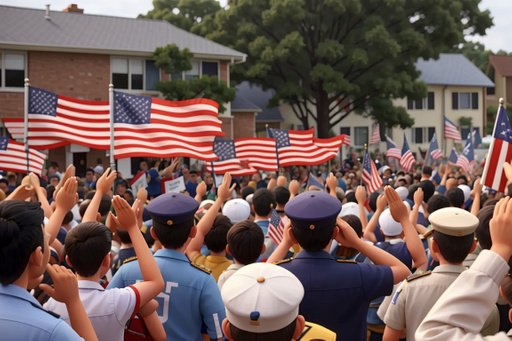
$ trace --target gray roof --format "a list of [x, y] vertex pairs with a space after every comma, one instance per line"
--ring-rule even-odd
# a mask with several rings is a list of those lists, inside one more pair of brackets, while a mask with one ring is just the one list
[[462, 54], [453, 54], [441, 53], [438, 60], [431, 59], [426, 61], [421, 59], [416, 62], [416, 67], [421, 73], [420, 79], [427, 84], [436, 85], [476, 86], [485, 87], [493, 87], [494, 83], [478, 68]]
[[193, 34], [161, 20], [137, 19], [97, 15], [92, 15], [54, 11], [50, 11], [50, 20], [45, 19], [45, 10], [5, 6], [0, 6], [0, 45], [17, 45], [47, 49], [72, 50], [78, 49], [83, 51], [117, 53], [152, 54], [157, 47], [173, 43], [180, 48], [187, 48], [196, 55], [229, 60], [241, 61], [245, 60], [245, 54]]
[[259, 86], [250, 83], [245, 81], [236, 86], [236, 98], [240, 97], [248, 100], [252, 103], [261, 108], [261, 112], [256, 116], [256, 122], [282, 122], [283, 118], [280, 112], [278, 107], [269, 107], [268, 104], [269, 100], [273, 97], [275, 91], [271, 90], [264, 90]]
[[258, 112], [258, 113], [262, 111], [262, 109], [256, 105], [239, 94], [237, 93], [235, 98], [231, 103], [231, 111], [240, 112]]

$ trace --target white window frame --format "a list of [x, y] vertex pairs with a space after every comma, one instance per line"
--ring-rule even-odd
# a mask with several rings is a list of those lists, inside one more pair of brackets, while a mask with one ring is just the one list
[[[452, 93], [457, 93], [457, 108], [453, 108], [453, 104], [452, 106], [452, 110], [480, 110], [480, 96], [478, 91], [455, 91]], [[469, 96], [469, 108], [461, 108], [461, 94], [468, 94]], [[477, 108], [473, 108], [473, 94], [477, 93], [477, 100], [478, 104]]]
[[[431, 127], [415, 127], [411, 128], [411, 135], [410, 142], [413, 144], [423, 144], [428, 143], [430, 142], [429, 135], [429, 128], [434, 128], [434, 132], [435, 131], [435, 127], [433, 126], [429, 126]], [[422, 129], [422, 142], [416, 142], [416, 130], [414, 129]]]
[[28, 78], [27, 77], [28, 63], [27, 53], [25, 51], [5, 50], [0, 50], [0, 58], [1, 76], [0, 89], [1, 91], [16, 92], [24, 92], [24, 86], [18, 87], [7, 87], [4, 85], [6, 80], [5, 73], [6, 70], [5, 65], [5, 54], [16, 54], [24, 56], [24, 79]]
[[[119, 88], [120, 91], [138, 93], [142, 92], [147, 93], [156, 94], [160, 93], [156, 90], [150, 90], [146, 89], [146, 62], [153, 60], [149, 58], [138, 57], [116, 56], [111, 56], [110, 61], [110, 83], [113, 84], [112, 73], [113, 75], [113, 59], [123, 59], [127, 60], [128, 64], [128, 89], [123, 89]], [[132, 84], [130, 65], [130, 60], [135, 60], [142, 61], [143, 63], [142, 71], [143, 79], [142, 78], [143, 88], [141, 89], [132, 89]], [[161, 75], [159, 68], [159, 75], [158, 79], [161, 80]]]
[[[220, 61], [218, 60], [195, 59], [194, 59], [192, 59], [192, 62], [199, 62], [199, 78], [203, 77], [203, 62], [212, 62], [217, 63], [217, 77], [220, 81], [221, 78], [220, 75]], [[182, 73], [181, 71], [181, 80], [185, 80], [185, 75], [187, 71], [183, 71]], [[177, 79], [172, 79], [172, 74], [171, 76], [171, 80], [175, 80]]]
[[[421, 99], [422, 104], [422, 108], [420, 109], [416, 108], [416, 102], [418, 102], [418, 100], [412, 100], [412, 108], [409, 108], [408, 102], [409, 100], [407, 97], [407, 102], [406, 104], [407, 110], [431, 110], [429, 111], [435, 110], [435, 92], [433, 91], [428, 91], [427, 94], [427, 96]], [[428, 94], [431, 93], [432, 93], [434, 97], [434, 108], [430, 109], [428, 107]]]

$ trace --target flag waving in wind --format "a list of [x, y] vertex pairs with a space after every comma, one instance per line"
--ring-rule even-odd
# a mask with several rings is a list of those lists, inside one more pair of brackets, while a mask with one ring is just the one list
[[462, 139], [459, 131], [457, 126], [450, 120], [445, 116], [444, 117], [444, 137], [447, 139], [460, 140]]
[[409, 147], [407, 139], [404, 133], [404, 140], [402, 149], [401, 153], [400, 164], [404, 171], [409, 173], [412, 169], [414, 162], [415, 164], [415, 159]]
[[492, 137], [493, 137], [483, 172], [482, 179], [482, 184], [498, 191], [504, 191], [507, 181], [503, 168], [503, 163], [512, 161], [512, 131], [508, 115], [503, 106], [500, 104], [497, 115]]
[[396, 143], [388, 136], [386, 136], [386, 143], [387, 147], [386, 156], [388, 158], [394, 158], [400, 160], [401, 158], [401, 150], [398, 148]]
[[5, 137], [0, 137], [0, 170], [26, 173], [28, 165], [28, 171], [36, 174], [41, 175], [46, 157], [46, 154], [29, 148], [28, 159], [27, 163], [27, 155], [24, 144], [22, 143], [11, 140]]
[[362, 179], [364, 183], [367, 187], [369, 192], [372, 193], [377, 191], [382, 187], [383, 181], [378, 172], [374, 162], [371, 159], [367, 150], [366, 149], [363, 161]]
[[472, 134], [473, 138], [474, 146], [476, 148], [480, 147], [482, 144], [482, 140], [479, 128], [474, 126]]
[[454, 165], [457, 163], [459, 157], [457, 152], [455, 148], [456, 147], [452, 147], [452, 148], [448, 161], [448, 163], [450, 163]]
[[380, 141], [380, 128], [379, 124], [376, 124], [373, 131], [369, 141], [369, 145], [378, 144]]
[[439, 147], [436, 137], [435, 133], [434, 133], [429, 145], [429, 148], [427, 153], [425, 162], [427, 165], [431, 163], [432, 160], [437, 160], [443, 157], [443, 155]]
[[467, 137], [467, 140], [464, 148], [457, 161], [456, 165], [464, 169], [465, 172], [468, 172], [472, 162], [474, 161], [474, 150], [471, 137], [471, 133], [469, 133]]

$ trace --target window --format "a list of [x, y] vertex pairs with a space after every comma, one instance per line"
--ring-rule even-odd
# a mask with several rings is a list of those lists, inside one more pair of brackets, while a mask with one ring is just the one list
[[201, 76], [205, 75], [218, 78], [219, 74], [219, 62], [204, 61], [200, 61], [194, 60], [192, 63], [192, 69], [184, 72], [176, 73], [171, 75], [172, 80], [182, 79], [189, 80], [200, 78]]
[[198, 61], [193, 61], [192, 64], [192, 69], [187, 71], [185, 71], [185, 80], [189, 80], [196, 79], [200, 77], [200, 62]]
[[23, 88], [24, 86], [26, 57], [24, 53], [4, 52], [0, 54], [0, 87], [13, 88]]
[[159, 81], [159, 70], [155, 65], [154, 61], [135, 58], [132, 59], [128, 58], [112, 58], [111, 62], [112, 82], [117, 89], [139, 90], [155, 90], [157, 82]]
[[412, 129], [412, 142], [416, 144], [418, 144], [429, 143], [433, 136], [435, 132], [435, 127], [417, 127]]
[[340, 127], [340, 134], [345, 134], [350, 136], [351, 135], [350, 132], [350, 127]]
[[419, 100], [407, 99], [407, 109], [412, 110], [423, 110], [425, 109], [430, 110], [434, 110], [435, 106], [435, 99], [434, 92], [428, 92], [427, 97]]
[[205, 75], [213, 77], [218, 77], [218, 63], [216, 62], [207, 62], [203, 61], [202, 64], [202, 73], [203, 77]]
[[452, 95], [452, 109], [477, 109], [479, 108], [478, 97], [478, 92], [453, 92]]
[[354, 127], [354, 134], [355, 138], [354, 141], [354, 145], [359, 146], [363, 146], [363, 145], [368, 143], [368, 139], [369, 135], [368, 131], [368, 127]]
[[461, 132], [461, 136], [464, 141], [472, 130], [471, 127], [467, 126], [461, 126], [460, 128]]

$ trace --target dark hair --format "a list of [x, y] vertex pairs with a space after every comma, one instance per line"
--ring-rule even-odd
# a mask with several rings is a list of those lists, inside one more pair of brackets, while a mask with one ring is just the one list
[[254, 193], [252, 201], [255, 213], [260, 216], [268, 216], [275, 205], [275, 198], [272, 192], [264, 188], [260, 188]]
[[8, 180], [5, 178], [0, 178], [0, 183], [4, 183], [8, 185]]
[[463, 207], [465, 201], [464, 198], [464, 192], [459, 188], [457, 187], [449, 189], [446, 193], [446, 196], [450, 202], [451, 206], [461, 208], [459, 207]]
[[241, 192], [242, 199], [244, 199], [245, 200], [247, 196], [254, 193], [254, 188], [251, 187], [251, 186], [247, 186], [243, 188]]
[[429, 166], [424, 166], [422, 170], [422, 173], [430, 176], [432, 175], [432, 168]]
[[41, 246], [44, 252], [44, 238], [42, 225], [43, 223], [44, 215], [39, 203], [34, 203], [14, 200], [0, 202], [0, 282], [3, 286], [11, 284], [21, 276], [26, 268], [31, 255], [37, 247]]
[[96, 191], [95, 190], [91, 190], [87, 192], [84, 198], [86, 200], [92, 200]]
[[246, 331], [238, 328], [231, 323], [230, 324], [230, 331], [234, 341], [276, 341], [291, 340], [293, 336], [295, 330], [296, 324], [296, 318], [289, 325], [285, 327], [275, 331], [263, 333], [255, 333]]
[[360, 239], [362, 237], [363, 233], [362, 223], [361, 222], [358, 216], [350, 214], [345, 216], [344, 216], [340, 219], [342, 219], [348, 223], [354, 230]]
[[459, 175], [457, 178], [457, 180], [463, 180], [466, 185], [468, 184], [468, 180], [466, 176], [464, 175]]
[[118, 230], [117, 232], [117, 236], [118, 236], [122, 243], [127, 244], [131, 244], [132, 242], [128, 232], [126, 231]]
[[332, 227], [318, 228], [312, 230], [305, 228], [296, 228], [294, 225], [292, 219], [292, 229], [293, 233], [299, 244], [303, 249], [310, 252], [314, 252], [319, 251], [325, 248], [332, 238], [332, 233], [334, 228], [334, 224]]
[[474, 241], [474, 233], [464, 236], [450, 236], [440, 232], [434, 229], [433, 237], [439, 248], [441, 254], [448, 262], [453, 263], [460, 263], [466, 258], [469, 253]]
[[91, 199], [87, 199], [83, 200], [79, 207], [79, 213], [81, 217], [83, 217], [91, 201]]
[[153, 219], [153, 229], [158, 239], [165, 248], [170, 249], [178, 249], [184, 245], [187, 241], [189, 237], [192, 228], [194, 224], [193, 218], [191, 218], [190, 221], [178, 224], [172, 226], [168, 226], [165, 222], [160, 222]]
[[495, 206], [499, 201], [499, 199], [494, 198], [486, 200], [483, 204], [482, 207], [491, 206]]
[[434, 195], [435, 191], [435, 187], [433, 183], [429, 180], [424, 180], [420, 182], [419, 187], [421, 187], [423, 191], [424, 195], [424, 201], [425, 203]]
[[62, 225], [67, 224], [68, 224], [72, 221], [74, 216], [73, 217], [73, 213], [72, 211], [68, 211], [64, 217], [62, 223]]
[[370, 195], [369, 200], [369, 204], [368, 202], [370, 209], [374, 212], [375, 212], [377, 208], [377, 200], [381, 193], [379, 192], [372, 192]]
[[345, 193], [345, 197], [347, 201], [348, 202], [352, 202], [357, 203], [357, 201], [355, 195], [355, 191], [350, 191], [352, 192]]
[[227, 243], [229, 246], [230, 252], [234, 259], [241, 264], [246, 265], [256, 262], [261, 253], [264, 242], [264, 235], [262, 229], [255, 223], [248, 220], [244, 220], [233, 225], [227, 233]]
[[490, 249], [492, 245], [492, 242], [490, 234], [489, 223], [493, 216], [494, 209], [494, 205], [490, 206], [485, 206], [478, 212], [477, 217], [479, 220], [479, 224], [475, 232], [477, 238], [482, 249]]
[[427, 212], [430, 214], [442, 208], [450, 207], [450, 203], [447, 197], [443, 196], [444, 195], [435, 194], [428, 200], [427, 205]]
[[108, 195], [103, 195], [101, 199], [98, 211], [102, 217], [104, 217], [109, 213], [111, 206], [111, 197]]
[[205, 237], [204, 242], [208, 249], [214, 252], [220, 252], [224, 251], [227, 243], [227, 234], [232, 225], [231, 221], [226, 215], [218, 214], [215, 219], [212, 227]]
[[73, 267], [79, 275], [86, 277], [94, 275], [99, 269], [104, 258], [111, 251], [112, 236], [111, 232], [105, 225], [95, 222], [85, 222], [78, 225], [67, 233], [65, 241], [65, 251], [71, 262]]
[[277, 204], [284, 205], [289, 201], [290, 196], [290, 192], [286, 187], [280, 186], [278, 186], [274, 188], [274, 192], [275, 198]]

